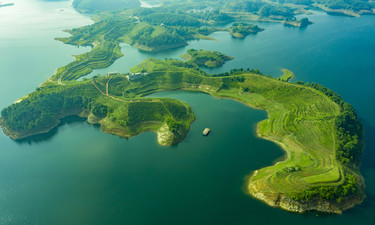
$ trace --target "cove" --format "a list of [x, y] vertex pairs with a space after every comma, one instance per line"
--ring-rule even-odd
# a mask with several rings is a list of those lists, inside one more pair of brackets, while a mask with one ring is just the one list
[[[214, 98], [207, 94], [192, 92], [163, 92], [154, 94], [152, 96], [172, 97], [186, 101], [191, 105], [197, 117], [186, 140], [178, 145], [170, 147], [162, 147], [157, 144], [155, 134], [150, 132], [128, 139], [120, 138], [116, 136], [104, 134], [94, 126], [81, 122], [66, 123], [58, 128], [58, 133], [45, 141], [37, 142], [32, 141], [20, 143], [8, 142], [8, 149], [13, 149], [16, 145], [20, 150], [15, 153], [11, 150], [3, 152], [2, 163], [4, 169], [2, 173], [12, 170], [14, 157], [18, 159], [18, 170], [13, 172], [13, 185], [4, 189], [8, 200], [19, 199], [11, 204], [1, 204], [0, 208], [6, 209], [9, 213], [27, 215], [25, 220], [42, 224], [33, 212], [44, 212], [43, 217], [47, 224], [79, 224], [78, 219], [85, 221], [84, 224], [116, 224], [116, 221], [126, 221], [132, 224], [149, 224], [154, 222], [170, 224], [181, 218], [187, 218], [192, 212], [195, 216], [186, 220], [186, 224], [209, 223], [216, 214], [226, 212], [225, 216], [234, 220], [236, 215], [231, 212], [231, 206], [241, 204], [244, 211], [259, 206], [267, 208], [264, 204], [245, 195], [241, 188], [244, 183], [244, 178], [251, 170], [271, 164], [273, 159], [280, 157], [283, 153], [275, 144], [255, 137], [255, 124], [266, 117], [265, 112], [253, 109], [232, 100]], [[212, 133], [207, 137], [202, 137], [202, 131], [205, 126], [212, 128]], [[12, 221], [22, 222], [20, 218], [13, 216]], [[100, 215], [91, 214], [96, 211], [101, 211]], [[65, 213], [76, 216], [66, 218]], [[83, 217], [90, 214], [90, 220]], [[147, 217], [139, 216], [145, 212]], [[12, 194], [12, 186], [16, 192]], [[171, 217], [165, 215], [167, 211]]]

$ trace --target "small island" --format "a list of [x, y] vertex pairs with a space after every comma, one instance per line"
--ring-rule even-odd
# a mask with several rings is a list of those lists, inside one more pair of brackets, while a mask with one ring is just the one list
[[307, 25], [314, 24], [307, 18], [303, 18], [299, 20], [294, 19], [290, 20], [284, 20], [283, 23], [285, 25], [297, 27], [303, 28], [309, 26]]
[[234, 59], [232, 57], [228, 56], [216, 51], [201, 50], [189, 49], [186, 54], [182, 55], [181, 57], [186, 60], [187, 63], [191, 63], [201, 67], [214, 68], [221, 66], [226, 62], [226, 61]]
[[229, 29], [230, 35], [232, 35], [232, 37], [239, 38], [241, 39], [246, 37], [247, 35], [251, 34], [255, 34], [259, 32], [264, 30], [263, 28], [256, 26], [258, 25], [253, 25], [245, 23], [234, 23]]

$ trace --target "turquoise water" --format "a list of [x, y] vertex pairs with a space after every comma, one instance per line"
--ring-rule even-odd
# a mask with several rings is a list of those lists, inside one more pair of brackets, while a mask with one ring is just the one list
[[[366, 147], [364, 153], [362, 171], [366, 180], [368, 197], [363, 204], [338, 216], [309, 213], [300, 215], [269, 207], [243, 193], [244, 178], [254, 170], [271, 164], [283, 155], [281, 149], [273, 143], [255, 137], [255, 124], [266, 118], [266, 113], [230, 100], [216, 99], [206, 94], [186, 92], [164, 92], [153, 96], [165, 96], [185, 100], [191, 105], [197, 117], [185, 141], [173, 147], [162, 147], [157, 144], [155, 134], [150, 131], [129, 139], [101, 133], [100, 129], [75, 118], [66, 119], [62, 125], [49, 134], [19, 142], [13, 141], [0, 132], [0, 224], [46, 224], [50, 225], [141, 224], [276, 224], [373, 224], [375, 186], [374, 149], [375, 121], [374, 90], [375, 65], [372, 61], [375, 57], [375, 17], [366, 16], [359, 18], [336, 17], [317, 12], [310, 18], [316, 23], [302, 30], [275, 24], [260, 24], [267, 30], [242, 40], [233, 39], [223, 31], [211, 35], [220, 41], [192, 41], [187, 47], [154, 54], [142, 52], [123, 44], [124, 57], [115, 62], [110, 68], [94, 71], [94, 74], [110, 71], [127, 72], [130, 68], [148, 57], [167, 58], [177, 58], [190, 48], [218, 50], [236, 58], [220, 68], [206, 71], [213, 73], [222, 72], [237, 67], [258, 68], [265, 73], [280, 75], [282, 67], [294, 71], [298, 80], [318, 82], [334, 90], [355, 106], [364, 122], [366, 130]], [[35, 0], [17, 0], [15, 6], [0, 8], [0, 108], [7, 106], [17, 99], [30, 92], [52, 75], [57, 68], [73, 60], [72, 55], [90, 50], [61, 44], [52, 38], [67, 35], [61, 30], [92, 23], [89, 19], [70, 8], [70, 2], [43, 2]], [[200, 134], [205, 127], [212, 127], [212, 133], [206, 138]]]
[[0, 8], [0, 72], [2, 77], [0, 92], [0, 108], [5, 107], [21, 97], [31, 92], [48, 78], [54, 74], [57, 68], [65, 65], [75, 59], [71, 56], [90, 51], [90, 48], [79, 48], [67, 45], [54, 40], [55, 37], [64, 37], [69, 35], [62, 30], [78, 27], [92, 23], [90, 19], [81, 15], [69, 6], [71, 1], [65, 2], [46, 2], [35, 0], [14, 0], [15, 6]]

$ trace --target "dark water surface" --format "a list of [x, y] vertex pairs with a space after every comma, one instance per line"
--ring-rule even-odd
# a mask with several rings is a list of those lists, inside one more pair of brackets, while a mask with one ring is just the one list
[[[224, 72], [237, 67], [259, 68], [262, 72], [278, 76], [281, 68], [291, 69], [296, 75], [296, 79], [320, 83], [334, 90], [355, 107], [363, 120], [366, 130], [366, 147], [364, 152], [362, 172], [366, 180], [368, 197], [363, 204], [338, 216], [313, 213], [295, 214], [272, 208], [246, 195], [243, 191], [246, 176], [254, 170], [271, 164], [283, 155], [281, 149], [273, 143], [255, 137], [255, 124], [267, 117], [265, 112], [252, 109], [240, 103], [224, 99], [216, 99], [203, 93], [181, 92], [166, 92], [153, 94], [184, 100], [191, 105], [197, 117], [186, 140], [172, 148], [157, 145], [155, 133], [150, 132], [128, 139], [102, 133], [100, 129], [75, 118], [69, 118], [51, 133], [20, 142], [13, 141], [0, 132], [0, 224], [95, 225], [127, 224], [131, 225], [170, 224], [204, 225], [209, 224], [331, 224], [374, 224], [372, 215], [375, 211], [375, 142], [373, 138], [375, 134], [375, 88], [375, 17], [367, 16], [356, 18], [328, 16], [323, 13], [316, 12], [309, 18], [316, 23], [303, 30], [277, 24], [261, 23], [267, 30], [242, 40], [232, 39], [227, 32], [218, 32], [212, 35], [219, 41], [193, 41], [186, 47], [155, 54], [141, 52], [128, 45], [123, 45], [124, 56], [108, 68], [94, 71], [93, 75], [110, 71], [127, 72], [132, 67], [148, 57], [165, 58], [177, 58], [189, 48], [217, 50], [236, 58], [220, 68], [207, 71], [211, 73]], [[34, 0], [15, 0], [16, 6], [0, 8], [0, 108], [5, 107], [34, 89], [52, 75], [57, 68], [73, 60], [72, 55], [91, 50], [61, 44], [52, 38], [67, 35], [61, 30], [92, 23], [88, 18], [75, 12], [70, 6], [71, 2], [45, 2]], [[200, 134], [205, 127], [210, 127], [213, 131], [207, 138]]]

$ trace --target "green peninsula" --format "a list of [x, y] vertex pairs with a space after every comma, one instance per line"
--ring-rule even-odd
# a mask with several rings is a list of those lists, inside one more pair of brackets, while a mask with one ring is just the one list
[[228, 56], [216, 51], [201, 50], [189, 49], [186, 54], [182, 55], [181, 57], [186, 60], [187, 63], [192, 63], [202, 67], [215, 68], [223, 65], [226, 61], [234, 59], [232, 57]]
[[[121, 95], [125, 86], [131, 89], [135, 86], [126, 76], [109, 76], [100, 77], [85, 81], [75, 82], [68, 85], [58, 85], [50, 83], [46, 83], [36, 91], [32, 93], [25, 99], [20, 102], [2, 110], [2, 126], [5, 133], [14, 139], [21, 139], [29, 136], [48, 132], [59, 124], [62, 118], [73, 115], [87, 118], [88, 122], [101, 125], [102, 130], [107, 133], [115, 134], [124, 137], [130, 137], [148, 130], [152, 130], [158, 133], [158, 140], [161, 145], [169, 145], [174, 144], [184, 139], [189, 129], [190, 125], [195, 119], [192, 109], [184, 102], [172, 99], [164, 98], [141, 98], [137, 97], [138, 94], [136, 90], [130, 95]], [[150, 78], [145, 78], [144, 81], [148, 80]]]
[[282, 69], [283, 75], [279, 77], [281, 78], [278, 78], [282, 81], [290, 81], [290, 80], [295, 78], [295, 76], [293, 72], [289, 70], [285, 69]]
[[362, 148], [362, 127], [353, 108], [332, 91], [318, 84], [291, 83], [263, 75], [257, 70], [238, 69], [222, 74], [210, 75], [199, 69], [196, 65], [177, 60], [166, 60], [148, 59], [132, 69], [133, 74], [119, 74], [98, 77], [78, 82], [74, 81], [61, 85], [51, 79], [21, 101], [2, 110], [1, 115], [1, 125], [5, 133], [15, 139], [23, 138], [35, 134], [46, 132], [59, 124], [59, 120], [70, 115], [85, 116], [90, 123], [99, 123], [104, 132], [127, 137], [149, 130], [157, 132], [159, 144], [170, 145], [183, 140], [195, 118], [191, 108], [184, 102], [167, 98], [146, 98], [150, 93], [166, 90], [188, 90], [205, 92], [217, 97], [234, 99], [248, 105], [268, 112], [268, 118], [258, 124], [257, 132], [260, 137], [276, 143], [287, 153], [285, 159], [271, 166], [255, 171], [248, 180], [248, 190], [250, 194], [273, 206], [277, 206], [290, 211], [301, 212], [312, 210], [335, 213], [339, 213], [360, 203], [364, 197], [364, 181], [359, 171], [360, 159]]

